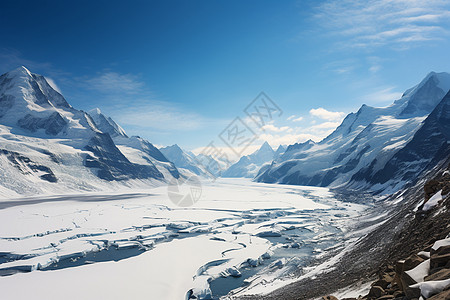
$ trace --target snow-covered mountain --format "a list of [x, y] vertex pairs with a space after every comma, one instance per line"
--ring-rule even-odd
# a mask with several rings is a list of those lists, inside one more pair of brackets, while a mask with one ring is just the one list
[[[31, 73], [24, 66], [0, 76], [0, 184], [7, 194], [34, 194], [48, 191], [59, 192], [102, 189], [106, 186], [117, 186], [117, 181], [142, 180], [164, 180], [166, 176], [178, 176], [175, 166], [171, 165], [172, 172], [166, 172], [167, 168], [156, 165], [154, 161], [160, 161], [170, 165], [161, 153], [148, 142], [134, 138], [128, 138], [123, 129], [111, 119], [104, 116], [98, 111], [90, 115], [74, 108], [56, 91], [49, 85], [43, 76]], [[137, 161], [128, 154], [122, 152], [111, 137], [126, 140], [131, 144], [142, 144], [140, 150], [138, 145], [134, 147], [150, 159]], [[150, 150], [144, 151], [145, 146]]]
[[112, 138], [120, 136], [121, 137], [128, 137], [125, 132], [115, 121], [101, 113], [101, 111], [98, 107], [89, 111], [88, 112], [88, 113], [94, 121], [96, 125], [99, 130], [105, 133], [108, 133]]
[[[388, 107], [378, 108], [364, 105], [355, 113], [350, 113], [333, 133], [317, 144], [311, 141], [289, 146], [285, 153], [268, 167], [258, 173], [256, 180], [263, 182], [337, 187], [354, 181], [374, 183], [379, 181], [372, 178], [378, 171], [386, 169], [390, 160], [415, 137], [415, 133], [427, 122], [422, 123], [443, 98], [450, 89], [450, 74], [430, 72], [419, 84], [405, 92], [401, 98]], [[389, 184], [391, 188], [398, 189], [405, 183], [401, 178], [394, 178]], [[370, 186], [375, 189], [386, 189], [386, 185]]]
[[374, 160], [369, 166], [358, 171], [352, 178], [350, 186], [358, 188], [370, 186], [380, 187], [387, 186], [391, 187], [395, 190], [397, 186], [401, 186], [406, 182], [410, 181], [415, 178], [424, 171], [434, 167], [441, 161], [450, 156], [450, 92], [448, 92], [423, 123], [419, 130], [415, 133], [413, 137], [404, 147], [394, 154], [390, 160], [381, 168], [377, 168], [378, 160]]
[[283, 146], [280, 146], [275, 152], [272, 148], [267, 142], [264, 142], [258, 150], [251, 154], [240, 158], [239, 161], [232, 165], [225, 171], [223, 173], [222, 177], [243, 177], [252, 178], [256, 175], [263, 165], [272, 162], [272, 160], [280, 155], [284, 150]]
[[179, 178], [180, 174], [174, 164], [165, 157], [154, 145], [138, 136], [133, 136], [129, 137], [121, 127], [111, 118], [103, 114], [99, 108], [96, 108], [88, 112], [97, 126], [101, 131], [109, 134], [112, 138], [115, 144], [120, 150], [131, 162], [144, 165], [149, 164], [153, 165], [163, 174], [164, 178], [170, 178], [172, 177]]
[[194, 174], [197, 175], [209, 178], [216, 175], [211, 174], [210, 168], [202, 162], [204, 162], [205, 157], [199, 159], [191, 152], [185, 151], [176, 144], [165, 147], [159, 149], [170, 161], [174, 163], [177, 168], [181, 171], [184, 171], [187, 176]]

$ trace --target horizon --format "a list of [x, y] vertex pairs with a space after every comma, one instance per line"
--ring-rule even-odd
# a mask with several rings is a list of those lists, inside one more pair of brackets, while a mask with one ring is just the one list
[[[117, 122], [128, 134], [141, 136], [159, 147], [177, 144], [187, 151], [199, 152], [213, 140], [217, 140], [222, 150], [228, 148], [216, 137], [237, 117], [246, 117], [242, 110], [263, 91], [284, 111], [281, 116], [270, 121], [244, 154], [253, 153], [265, 140], [273, 147], [304, 142], [309, 139], [318, 142], [330, 134], [348, 113], [357, 111], [362, 104], [384, 108], [399, 99], [405, 90], [417, 84], [430, 72], [450, 71], [450, 62], [445, 59], [449, 43], [447, 26], [450, 5], [440, 1], [427, 2], [389, 1], [390, 13], [379, 14], [386, 6], [372, 1], [358, 5], [351, 2], [326, 0], [312, 3], [307, 1], [271, 2], [256, 6], [254, 1], [242, 3], [235, 1], [227, 3], [195, 1], [186, 3], [180, 1], [162, 2], [133, 2], [125, 7], [120, 1], [73, 4], [44, 1], [42, 5], [27, 3], [30, 9], [22, 10], [22, 2], [6, 3], [0, 17], [1, 25], [17, 24], [5, 33], [0, 53], [0, 72], [4, 73], [23, 64], [32, 72], [43, 75], [56, 90], [60, 91], [72, 106], [85, 111], [97, 108]], [[28, 29], [30, 25], [42, 34], [36, 35]], [[31, 49], [29, 43], [37, 45]]]

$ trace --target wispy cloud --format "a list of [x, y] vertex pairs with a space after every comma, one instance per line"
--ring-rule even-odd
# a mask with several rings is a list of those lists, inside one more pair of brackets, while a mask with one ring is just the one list
[[342, 0], [329, 0], [320, 4], [316, 9], [315, 19], [320, 26], [325, 29], [327, 33], [340, 37], [340, 47], [367, 48], [387, 45], [397, 49], [406, 49], [412, 46], [428, 41], [439, 40], [448, 35], [445, 24], [449, 24], [450, 16], [450, 2], [443, 0], [418, 1], [414, 0], [374, 0], [364, 1]]
[[298, 118], [296, 115], [292, 115], [288, 117], [287, 120], [287, 121], [298, 122], [302, 121], [304, 118], [300, 116]]
[[265, 125], [261, 128], [265, 131], [276, 132], [289, 132], [293, 130], [290, 127], [286, 126], [278, 127], [272, 124], [269, 124]]
[[345, 114], [342, 112], [337, 112], [329, 111], [321, 107], [319, 108], [310, 110], [310, 115], [316, 117], [320, 118], [324, 120], [332, 121], [341, 120]]
[[52, 78], [49, 77], [45, 77], [46, 80], [51, 87], [59, 93], [62, 94], [61, 89], [59, 87]]
[[395, 87], [391, 87], [383, 88], [379, 90], [372, 93], [366, 95], [362, 97], [362, 100], [368, 103], [374, 103], [374, 104], [386, 102], [390, 103], [395, 100], [400, 99], [403, 93], [395, 91]]
[[100, 73], [96, 76], [83, 79], [87, 87], [104, 93], [130, 93], [134, 94], [143, 92], [143, 87], [146, 85], [141, 81], [140, 81], [138, 76], [131, 74], [121, 74], [117, 72], [111, 71], [107, 71]]
[[314, 131], [318, 129], [320, 130], [325, 129], [335, 129], [338, 125], [339, 127], [340, 122], [324, 122], [317, 125], [312, 126], [311, 125], [310, 130]]
[[203, 117], [198, 114], [184, 111], [172, 104], [165, 102], [148, 100], [130, 105], [117, 105], [110, 110], [109, 111], [110, 113], [118, 123], [126, 127], [131, 126], [137, 127], [142, 129], [149, 128], [147, 129], [159, 130], [160, 132], [177, 131], [186, 131], [200, 129], [206, 121]]

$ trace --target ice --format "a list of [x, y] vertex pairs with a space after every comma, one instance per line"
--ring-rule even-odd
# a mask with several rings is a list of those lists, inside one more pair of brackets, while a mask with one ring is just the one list
[[[242, 276], [244, 281], [251, 280], [252, 284], [240, 290], [243, 295], [265, 290], [288, 283], [288, 275], [303, 261], [295, 257], [295, 252], [311, 243], [318, 253], [336, 244], [347, 226], [364, 210], [366, 206], [338, 202], [328, 189], [285, 185], [275, 186], [238, 179], [220, 179], [213, 183], [203, 183], [203, 197], [191, 207], [181, 208], [173, 204], [167, 196], [167, 187], [161, 186], [149, 189], [135, 189], [132, 194], [128, 189], [117, 192], [104, 192], [7, 200], [0, 203], [0, 246], [7, 260], [0, 264], [0, 272], [17, 274], [0, 278], [0, 288], [5, 299], [56, 298], [63, 293], [67, 299], [123, 298], [184, 299], [189, 292], [203, 300], [215, 295], [209, 284], [218, 278]], [[292, 251], [291, 257], [280, 257], [279, 250]], [[258, 274], [250, 278], [246, 273], [249, 268]], [[73, 288], [74, 282], [82, 288]]]
[[441, 247], [445, 246], [449, 246], [450, 244], [450, 237], [448, 237], [448, 238], [440, 240], [437, 241], [433, 244], [432, 249], [436, 251], [437, 250]]
[[410, 270], [405, 272], [407, 274], [416, 282], [423, 282], [425, 277], [429, 274], [430, 266], [430, 259], [427, 259], [418, 265], [414, 268]]
[[235, 267], [231, 267], [229, 268], [228, 268], [221, 273], [222, 276], [225, 277], [231, 276], [234, 277], [240, 277], [242, 275], [240, 271]]
[[442, 200], [442, 190], [440, 190], [429, 199], [424, 205], [423, 210], [426, 211], [430, 210], [431, 209], [438, 204], [438, 202]]
[[411, 286], [413, 288], [420, 288], [421, 292], [421, 295], [426, 298], [425, 299], [430, 297], [441, 292], [446, 287], [450, 284], [450, 279], [446, 279], [448, 280], [434, 281], [427, 281], [418, 283]]
[[430, 258], [430, 252], [423, 251], [419, 251], [421, 252], [417, 253], [417, 255], [423, 257]]

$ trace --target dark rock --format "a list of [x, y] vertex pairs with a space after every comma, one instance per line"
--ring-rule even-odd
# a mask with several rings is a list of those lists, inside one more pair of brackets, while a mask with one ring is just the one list
[[114, 143], [109, 134], [105, 133], [97, 133], [89, 142], [85, 149], [93, 153], [95, 155], [86, 155], [84, 162], [84, 166], [98, 169], [97, 176], [102, 179], [109, 181], [117, 180], [138, 179], [154, 178], [159, 179], [163, 179], [164, 177], [154, 165], [149, 162], [149, 165], [141, 165], [130, 162], [119, 150]]
[[12, 165], [18, 169], [22, 174], [32, 174], [33, 172], [38, 173], [44, 172], [47, 173], [39, 176], [39, 177], [44, 180], [54, 183], [57, 182], [57, 178], [53, 172], [49, 167], [35, 163], [30, 158], [20, 154], [16, 152], [3, 149], [0, 149], [0, 153], [6, 156]]
[[412, 269], [424, 261], [425, 260], [416, 254], [413, 254], [406, 259], [403, 265], [403, 271], [407, 271]]
[[373, 297], [378, 298], [385, 294], [385, 290], [382, 287], [378, 286], [372, 286], [369, 293], [369, 297]]
[[441, 255], [437, 254], [431, 255], [430, 266], [431, 270], [432, 269], [443, 267], [446, 267], [450, 262], [450, 253], [446, 253], [448, 254], [443, 254]]
[[51, 135], [56, 135], [62, 131], [67, 124], [67, 121], [57, 112], [53, 112], [50, 116], [43, 118], [35, 117], [28, 113], [24, 118], [18, 120], [18, 125], [22, 128], [34, 132], [40, 129], [45, 129], [45, 133]]
[[406, 291], [410, 285], [411, 285], [418, 283], [407, 274], [407, 273], [403, 272], [400, 277], [402, 282], [403, 291], [406, 293]]
[[399, 298], [405, 296], [405, 293], [402, 291], [397, 291], [393, 293], [394, 298]]
[[337, 298], [331, 295], [327, 295], [329, 296], [324, 296], [323, 295], [322, 300], [339, 300]]
[[449, 300], [450, 298], [450, 291], [448, 288], [447, 290], [445, 290], [440, 293], [429, 298], [427, 299], [430, 300]]
[[441, 269], [441, 270], [431, 275], [425, 277], [424, 280], [425, 281], [430, 281], [443, 280], [450, 279], [450, 269]]
[[436, 250], [431, 249], [431, 250], [430, 254], [432, 255], [436, 254], [438, 255], [449, 254], [450, 252], [450, 245], [446, 245], [448, 246], [442, 246], [440, 247]]
[[384, 295], [386, 296], [382, 296], [378, 298], [376, 299], [378, 300], [383, 300], [394, 299], [394, 296], [392, 295]]
[[417, 287], [413, 288], [409, 286], [408, 285], [405, 289], [405, 294], [408, 300], [409, 299], [416, 299], [420, 298], [421, 294], [420, 288]]

